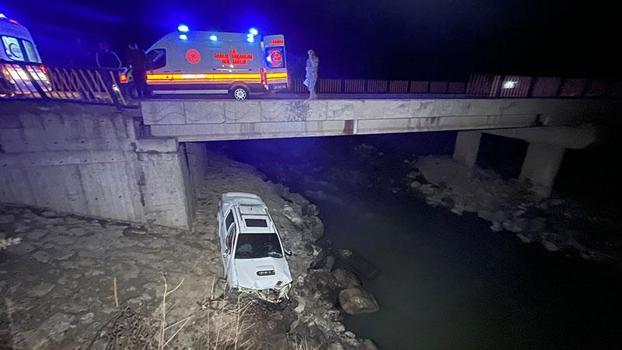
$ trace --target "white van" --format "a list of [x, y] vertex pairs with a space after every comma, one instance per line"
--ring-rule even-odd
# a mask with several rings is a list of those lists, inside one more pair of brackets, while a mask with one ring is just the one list
[[285, 40], [283, 35], [270, 35], [262, 37], [252, 34], [187, 30], [189, 31], [169, 33], [150, 47], [147, 52], [147, 66], [146, 81], [151, 91], [156, 95], [189, 94], [229, 94], [237, 100], [245, 100], [250, 93], [264, 93], [288, 88], [288, 78], [285, 49]]
[[31, 80], [36, 80], [42, 89], [47, 90], [51, 88], [45, 67], [41, 63], [41, 59], [31, 35], [27, 28], [23, 26], [13, 19], [9, 19], [5, 15], [0, 13], [0, 38], [2, 49], [0, 52], [0, 95], [6, 95], [31, 94], [38, 93]]
[[292, 278], [282, 245], [280, 236], [264, 202], [257, 195], [237, 192], [230, 192], [222, 195], [217, 216], [218, 222], [218, 232], [225, 273], [229, 287], [244, 292], [254, 293], [265, 300], [276, 303], [286, 298], [292, 283]]

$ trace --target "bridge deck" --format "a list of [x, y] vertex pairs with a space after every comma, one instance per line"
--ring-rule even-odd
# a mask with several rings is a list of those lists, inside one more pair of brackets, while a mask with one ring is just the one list
[[614, 105], [619, 107], [619, 101], [590, 99], [529, 98], [525, 99], [510, 98], [506, 99], [456, 98], [432, 98], [428, 95], [420, 99], [410, 97], [406, 99], [390, 98], [377, 99], [347, 98], [341, 95], [319, 100], [287, 99], [283, 95], [273, 99], [258, 99], [241, 102], [219, 99], [168, 99], [143, 101], [141, 105], [144, 124], [149, 125], [153, 136], [175, 137], [180, 141], [199, 141], [341, 135], [484, 129], [519, 128], [538, 126], [560, 126], [575, 125], [607, 113]]

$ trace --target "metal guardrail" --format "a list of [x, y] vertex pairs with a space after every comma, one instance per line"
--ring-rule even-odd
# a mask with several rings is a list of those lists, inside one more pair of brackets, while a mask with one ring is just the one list
[[119, 80], [120, 71], [116, 70], [76, 68], [48, 67], [40, 64], [0, 62], [0, 97], [15, 99], [36, 99], [55, 100], [96, 104], [114, 105], [120, 108], [138, 105], [128, 99], [123, 87]]
[[[607, 80], [583, 79], [569, 79], [557, 77], [536, 77], [524, 76], [472, 74], [466, 82], [456, 81], [426, 81], [392, 80], [340, 79], [318, 79], [315, 90], [319, 93], [342, 94], [415, 94], [448, 95], [461, 95], [467, 97], [498, 98], [538, 98], [553, 97], [557, 98], [588, 97], [622, 97], [622, 82]], [[307, 87], [303, 85], [303, 79], [292, 79], [290, 90], [295, 93], [308, 93]]]
[[[317, 93], [338, 94], [395, 94], [446, 95], [459, 97], [505, 98], [535, 98], [622, 97], [622, 82], [609, 80], [571, 79], [556, 77], [538, 77], [507, 75], [472, 74], [466, 82], [460, 81], [373, 80], [359, 79], [319, 79], [316, 86]], [[120, 70], [114, 70], [53, 67], [47, 68], [40, 64], [0, 62], [0, 98], [29, 99], [41, 99], [67, 101], [86, 103], [114, 105], [120, 108], [138, 106], [137, 102], [128, 97], [130, 86], [120, 83]], [[290, 93], [308, 93], [302, 79], [292, 79], [290, 83]]]

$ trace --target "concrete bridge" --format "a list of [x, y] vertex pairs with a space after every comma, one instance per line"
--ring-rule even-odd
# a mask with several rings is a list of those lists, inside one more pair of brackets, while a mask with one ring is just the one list
[[458, 130], [454, 158], [470, 166], [474, 165], [482, 132], [526, 140], [530, 143], [520, 179], [530, 180], [541, 195], [548, 195], [566, 148], [582, 148], [593, 142], [596, 136], [594, 129], [583, 127], [587, 122], [596, 123], [616, 115], [621, 108], [619, 100], [587, 99], [461, 99], [346, 100], [259, 100], [242, 102], [215, 100], [156, 100], [143, 102], [141, 110], [119, 110], [113, 107], [37, 101], [5, 101], [0, 104], [0, 202], [23, 204], [49, 208], [63, 212], [141, 223], [188, 228], [191, 224], [198, 180], [206, 172], [205, 155], [208, 141], [286, 137], [325, 136]]

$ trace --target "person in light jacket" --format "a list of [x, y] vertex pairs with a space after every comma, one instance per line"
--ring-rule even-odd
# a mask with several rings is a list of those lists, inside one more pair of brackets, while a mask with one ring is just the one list
[[315, 87], [317, 80], [318, 74], [319, 58], [311, 48], [308, 52], [308, 58], [306, 62], [306, 75], [305, 79], [304, 84], [308, 89], [310, 94], [308, 99], [317, 99], [317, 95], [315, 91]]

